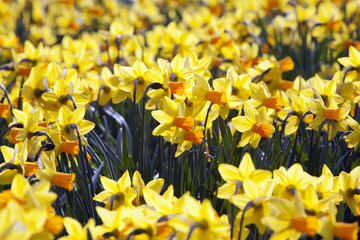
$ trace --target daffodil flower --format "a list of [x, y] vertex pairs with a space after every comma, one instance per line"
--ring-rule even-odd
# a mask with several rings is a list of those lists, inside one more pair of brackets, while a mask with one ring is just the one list
[[306, 234], [308, 236], [315, 236], [319, 228], [319, 222], [317, 217], [313, 215], [307, 215], [305, 212], [304, 205], [299, 193], [296, 193], [294, 199], [290, 201], [286, 199], [273, 197], [268, 202], [269, 206], [273, 213], [273, 215], [269, 215], [262, 218], [261, 222], [265, 225], [269, 227], [273, 232], [271, 238], [274, 239], [298, 239], [302, 234]]
[[239, 142], [238, 147], [242, 147], [249, 143], [250, 143], [253, 148], [256, 148], [263, 137], [268, 138], [273, 134], [275, 130], [274, 126], [267, 121], [267, 117], [266, 108], [262, 107], [257, 111], [253, 106], [249, 104], [245, 104], [244, 108], [245, 116], [240, 116], [232, 118], [232, 123], [236, 130], [243, 133]]
[[70, 173], [60, 172], [56, 170], [55, 161], [55, 154], [56, 153], [52, 152], [48, 155], [46, 154], [42, 154], [41, 158], [42, 159], [38, 161], [41, 161], [40, 170], [36, 171], [35, 175], [39, 180], [43, 181], [47, 181], [53, 185], [67, 189], [68, 191], [72, 191], [74, 186], [75, 177], [75, 173]]
[[[52, 103], [53, 109], [56, 111], [61, 108], [61, 106], [65, 105], [71, 109], [85, 105], [89, 102], [89, 98], [79, 92], [80, 88], [80, 81], [78, 81], [76, 77], [77, 75], [75, 69], [69, 69], [69, 71], [65, 67], [63, 71], [60, 75], [53, 88], [53, 91], [48, 91], [42, 94], [42, 98], [46, 101]], [[68, 82], [69, 78], [67, 77], [70, 71], [69, 75], [74, 75], [73, 80], [74, 81]]]
[[333, 139], [338, 131], [342, 132], [346, 132], [348, 129], [345, 119], [346, 119], [350, 111], [350, 106], [339, 107], [336, 103], [334, 98], [329, 99], [329, 105], [327, 108], [324, 103], [321, 97], [320, 98], [307, 102], [307, 106], [311, 112], [316, 116], [309, 124], [308, 129], [312, 129], [317, 130], [324, 120], [328, 129], [328, 139], [331, 140]]
[[137, 171], [135, 171], [135, 172], [132, 179], [132, 187], [137, 191], [137, 195], [135, 201], [136, 206], [139, 206], [145, 203], [144, 197], [144, 193], [145, 189], [150, 189], [156, 193], [160, 193], [164, 183], [164, 179], [161, 178], [155, 179], [151, 181], [145, 185], [145, 184], [139, 172]]
[[85, 107], [80, 107], [73, 111], [70, 109], [65, 105], [60, 108], [58, 116], [59, 121], [57, 124], [59, 125], [61, 133], [65, 136], [66, 139], [71, 140], [77, 140], [72, 137], [70, 126], [72, 124], [76, 124], [79, 128], [79, 132], [82, 138], [82, 141], [86, 142], [83, 136], [94, 128], [95, 124], [87, 120], [83, 120], [85, 113]]
[[291, 104], [289, 107], [282, 109], [284, 110], [279, 111], [278, 115], [283, 119], [286, 119], [285, 132], [284, 130], [285, 135], [288, 135], [293, 134], [297, 131], [302, 117], [304, 122], [307, 123], [311, 122], [313, 119], [313, 114], [308, 114], [304, 116], [304, 115], [308, 110], [306, 103], [311, 100], [302, 95], [297, 95], [293, 93], [290, 93]]
[[184, 102], [180, 102], [179, 104], [167, 97], [164, 97], [164, 110], [156, 110], [151, 112], [152, 116], [161, 124], [153, 130], [153, 135], [159, 135], [163, 136], [166, 140], [172, 142], [170, 143], [175, 143], [181, 132], [182, 131], [189, 131], [193, 129], [195, 121], [193, 117], [189, 115], [187, 116], [185, 115], [186, 111], [186, 107]]
[[205, 199], [201, 204], [194, 200], [187, 200], [187, 203], [182, 210], [186, 217], [184, 220], [181, 216], [175, 217], [169, 221], [169, 225], [173, 227], [174, 229], [178, 229], [182, 232], [188, 235], [188, 239], [198, 239], [205, 238], [210, 240], [219, 238], [227, 236], [229, 227], [218, 215], [214, 209], [213, 209], [209, 200]]
[[287, 199], [293, 199], [295, 193], [303, 191], [308, 187], [311, 182], [315, 180], [312, 176], [305, 172], [300, 164], [295, 163], [287, 170], [283, 167], [273, 171], [274, 179], [276, 184], [274, 190], [274, 196], [275, 196]]
[[219, 115], [224, 119], [226, 119], [230, 110], [229, 101], [228, 101], [231, 95], [231, 81], [224, 79], [215, 79], [213, 82], [214, 90], [211, 89], [209, 84], [207, 80], [205, 80], [202, 76], [195, 73], [194, 75], [198, 86], [194, 86], [192, 89], [192, 100], [194, 104], [198, 104], [198, 109], [203, 109], [209, 101], [215, 104], [212, 107], [212, 111], [215, 118]]
[[339, 186], [339, 192], [343, 197], [343, 202], [347, 204], [354, 216], [358, 216], [360, 213], [360, 189], [358, 181], [359, 181], [360, 171], [360, 166], [353, 168], [350, 173], [347, 173], [343, 171], [340, 173], [338, 182]]
[[330, 205], [329, 208], [327, 216], [320, 219], [319, 220], [320, 229], [319, 230], [319, 234], [326, 240], [334, 239], [334, 237], [342, 238], [345, 239], [354, 240], [358, 239], [358, 222], [349, 223], [341, 222], [337, 222], [336, 219], [337, 210], [335, 205]]
[[349, 116], [348, 116], [346, 120], [347, 125], [350, 126], [353, 131], [349, 134], [346, 136], [345, 141], [348, 145], [348, 148], [353, 148], [357, 146], [359, 144], [360, 140], [360, 127], [359, 123]]
[[[114, 66], [114, 76], [124, 80], [127, 83], [125, 84], [131, 86], [132, 92], [135, 90], [135, 85], [136, 87], [136, 95], [135, 100], [134, 100], [137, 104], [143, 96], [144, 92], [146, 88], [152, 81], [152, 79], [149, 74], [148, 70], [146, 66], [142, 61], [138, 60], [136, 60], [132, 67], [124, 66], [123, 66], [116, 64]], [[112, 84], [115, 88], [116, 86], [115, 82], [116, 78], [112, 78]], [[121, 81], [119, 81], [120, 85]], [[130, 97], [133, 98], [133, 96]]]
[[104, 176], [101, 177], [100, 180], [103, 186], [104, 190], [93, 198], [93, 200], [103, 202], [106, 204], [107, 208], [115, 209], [122, 205], [126, 205], [127, 206], [132, 205], [133, 200], [136, 198], [137, 194], [136, 190], [131, 187], [131, 181], [130, 176], [128, 171], [126, 171], [121, 178], [117, 182]]
[[[269, 215], [272, 212], [267, 204], [267, 201], [272, 195], [274, 187], [274, 183], [272, 179], [267, 179], [263, 185], [259, 186], [250, 178], [245, 178], [243, 182], [243, 187], [244, 194], [238, 194], [234, 195], [229, 199], [233, 204], [240, 208], [241, 211], [238, 214], [236, 218], [241, 218], [242, 214], [244, 218], [244, 226], [251, 224], [255, 224], [261, 233], [265, 232], [266, 227], [262, 224], [261, 219], [265, 216]], [[249, 208], [246, 207], [248, 204]]]
[[95, 238], [95, 236], [101, 236], [101, 232], [100, 234], [99, 231], [95, 230], [95, 222], [93, 219], [89, 219], [89, 220], [85, 226], [83, 228], [82, 226], [78, 221], [74, 219], [69, 217], [65, 217], [63, 221], [64, 226], [68, 234], [68, 236], [61, 237], [60, 239], [63, 240], [72, 240], [70, 239], [84, 240], [88, 239], [89, 235], [89, 234]]
[[250, 75], [246, 74], [242, 74], [238, 75], [233, 67], [230, 67], [227, 72], [226, 79], [227, 79], [231, 81], [231, 95], [229, 98], [229, 107], [241, 111], [244, 101], [248, 100], [250, 98], [251, 92], [249, 85], [251, 81]]
[[356, 68], [356, 69], [360, 67], [360, 51], [357, 50], [354, 46], [350, 46], [349, 51], [349, 57], [344, 57], [337, 59], [338, 62], [345, 67], [351, 67]]
[[157, 212], [158, 212], [162, 215], [167, 216], [174, 213], [181, 213], [181, 204], [183, 204], [183, 199], [187, 197], [190, 194], [186, 193], [180, 198], [182, 199], [177, 199], [174, 195], [174, 190], [172, 185], [170, 185], [165, 192], [161, 195], [155, 191], [150, 188], [144, 188], [144, 198], [146, 202], [146, 204], [150, 206], [155, 208]]
[[321, 79], [319, 75], [316, 74], [312, 79], [311, 81], [311, 85], [315, 95], [320, 95], [323, 100], [325, 105], [328, 105], [330, 99], [334, 99], [336, 103], [340, 105], [344, 102], [344, 99], [338, 94], [337, 93], [337, 84], [338, 78], [337, 80], [337, 75], [334, 75], [334, 78], [331, 80]]
[[260, 186], [268, 179], [271, 177], [271, 172], [266, 170], [256, 169], [252, 160], [249, 153], [245, 153], [238, 167], [233, 166], [229, 164], [220, 164], [218, 169], [221, 176], [225, 181], [226, 183], [219, 187], [217, 197], [223, 199], [228, 199], [232, 196], [236, 194], [240, 194], [244, 193], [243, 181], [248, 178], [250, 179]]
[[259, 84], [250, 83], [249, 86], [252, 92], [251, 98], [248, 102], [258, 109], [259, 108], [263, 106], [267, 108], [275, 109], [276, 111], [280, 111], [283, 107], [284, 106], [283, 99], [282, 97], [272, 96], [269, 91], [268, 87], [266, 85], [262, 80]]
[[198, 145], [202, 143], [204, 138], [203, 131], [204, 131], [204, 127], [200, 126], [196, 126], [196, 127], [188, 131], [182, 131], [178, 137], [177, 139], [178, 147], [177, 145], [177, 150], [175, 154], [175, 157], [177, 157], [186, 150], [190, 150], [193, 145], [193, 144]]

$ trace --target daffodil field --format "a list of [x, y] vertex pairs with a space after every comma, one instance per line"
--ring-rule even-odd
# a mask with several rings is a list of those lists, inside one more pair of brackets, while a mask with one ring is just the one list
[[49, 239], [76, 240], [132, 240], [153, 239], [157, 240], [304, 239], [358, 239], [360, 204], [360, 0], [217, 0], [0, 0], [0, 240], [45, 240]]

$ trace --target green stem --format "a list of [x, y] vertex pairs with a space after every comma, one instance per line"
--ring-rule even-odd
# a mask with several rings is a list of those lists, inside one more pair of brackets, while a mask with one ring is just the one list
[[[193, 193], [195, 188], [195, 187], [197, 183], [198, 177], [197, 177], [200, 171], [201, 167], [202, 160], [201, 157], [202, 153], [203, 155], [204, 149], [204, 141], [203, 141], [200, 146], [198, 154], [196, 160], [197, 162], [195, 171], [193, 179], [194, 183], [192, 184], [191, 185], [193, 189]], [[211, 108], [213, 104], [214, 103], [211, 103], [207, 111], [207, 113], [204, 124], [204, 131], [203, 133], [205, 137], [206, 132], [206, 128], [209, 115]]]
[[300, 119], [300, 120], [298, 128], [294, 141], [294, 143], [292, 151], [291, 156], [288, 162], [287, 167], [288, 168], [293, 164], [296, 162], [294, 160], [295, 156], [297, 140], [299, 136], [300, 128], [302, 124], [303, 120], [306, 115], [311, 114], [311, 113], [312, 112], [308, 111], [303, 114], [303, 115]]

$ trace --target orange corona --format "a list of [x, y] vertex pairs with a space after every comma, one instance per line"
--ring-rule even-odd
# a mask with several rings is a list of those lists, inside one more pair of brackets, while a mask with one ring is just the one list
[[252, 128], [252, 131], [258, 134], [262, 137], [264, 137], [269, 138], [271, 135], [271, 127], [269, 123], [255, 123]]
[[175, 116], [174, 122], [173, 122], [175, 126], [183, 129], [187, 131], [190, 131], [194, 126], [194, 121], [193, 117], [189, 116], [186, 117], [178, 116], [176, 118]]
[[169, 82], [169, 87], [171, 90], [171, 92], [172, 94], [183, 95], [185, 88], [184, 82]]
[[337, 237], [346, 239], [353, 240], [357, 239], [358, 233], [358, 222], [350, 223], [339, 222], [335, 223], [334, 235]]
[[185, 134], [185, 139], [189, 141], [190, 141], [196, 145], [201, 144], [203, 140], [204, 136], [202, 132], [203, 131], [196, 130], [198, 131], [187, 131]]
[[267, 108], [271, 108], [277, 110], [275, 111], [280, 111], [283, 107], [283, 101], [282, 97], [269, 97], [264, 99], [264, 104]]
[[325, 109], [324, 112], [324, 116], [325, 118], [337, 121], [340, 121], [341, 119], [342, 113], [342, 109], [340, 108], [336, 109]]
[[216, 104], [217, 104], [222, 107], [227, 101], [225, 93], [219, 92], [220, 91], [210, 90], [206, 95], [206, 99]]
[[318, 225], [318, 220], [316, 216], [308, 216], [306, 217], [297, 217], [291, 220], [291, 227], [299, 232], [307, 234], [309, 236], [315, 236], [316, 234], [317, 229]]

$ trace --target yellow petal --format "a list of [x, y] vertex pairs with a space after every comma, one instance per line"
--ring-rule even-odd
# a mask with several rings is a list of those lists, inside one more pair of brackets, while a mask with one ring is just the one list
[[234, 117], [232, 120], [232, 122], [236, 130], [240, 132], [244, 132], [252, 129], [253, 123], [249, 122], [247, 118], [244, 116], [237, 116], [239, 117]]
[[238, 181], [244, 180], [241, 177], [239, 169], [234, 166], [227, 164], [220, 164], [218, 168], [220, 174], [223, 179], [227, 182], [232, 182], [236, 184], [237, 180]]
[[249, 175], [255, 171], [255, 167], [252, 160], [250, 155], [249, 153], [245, 153], [239, 165], [239, 169], [241, 173], [244, 177], [251, 176]]
[[156, 111], [152, 111], [151, 113], [155, 120], [156, 119], [159, 123], [164, 124], [168, 124], [173, 122], [174, 121], [174, 117], [171, 116], [164, 111], [162, 110], [154, 110]]
[[106, 191], [111, 191], [109, 192], [116, 193], [117, 191], [117, 182], [114, 180], [108, 178], [104, 176], [103, 175], [100, 179], [101, 183], [102, 183], [103, 187]]
[[117, 184], [118, 182], [118, 188], [124, 190], [128, 187], [132, 186], [131, 185], [131, 182], [130, 175], [127, 169], [126, 171], [118, 181]]

